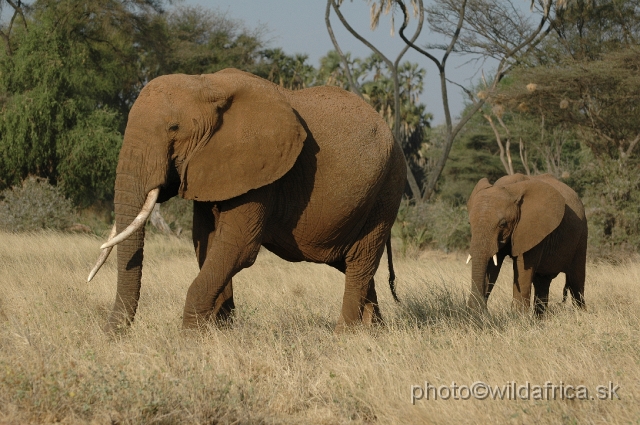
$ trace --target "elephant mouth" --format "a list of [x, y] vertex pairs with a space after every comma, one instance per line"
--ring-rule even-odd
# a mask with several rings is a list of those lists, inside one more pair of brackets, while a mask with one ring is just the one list
[[[497, 253], [493, 255], [492, 258], [493, 261], [495, 266], [499, 265], [498, 264], [497, 255]], [[468, 256], [465, 264], [468, 264], [472, 259], [472, 257], [470, 253]]]
[[149, 192], [140, 212], [128, 227], [119, 234], [116, 234], [116, 225], [115, 222], [107, 241], [100, 247], [102, 251], [94, 267], [89, 274], [87, 281], [90, 282], [95, 275], [107, 259], [113, 247], [130, 237], [133, 233], [141, 228], [146, 222], [152, 212], [160, 193], [160, 188], [155, 188]]

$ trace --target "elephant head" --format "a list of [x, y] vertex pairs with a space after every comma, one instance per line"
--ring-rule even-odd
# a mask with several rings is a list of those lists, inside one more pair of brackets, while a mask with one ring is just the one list
[[517, 257], [530, 250], [540, 243], [555, 229], [561, 224], [565, 211], [565, 201], [563, 196], [549, 184], [519, 174], [501, 178], [492, 186], [485, 177], [479, 181], [473, 191], [467, 204], [471, 228], [472, 292], [468, 302], [470, 307], [486, 308], [486, 299], [490, 291], [489, 285], [495, 282], [503, 260], [507, 255]]
[[95, 273], [108, 254], [109, 248], [118, 243], [118, 282], [116, 302], [109, 321], [108, 330], [131, 321], [137, 307], [140, 288], [144, 239], [144, 224], [156, 200], [162, 201], [178, 194], [187, 199], [205, 201], [223, 201], [271, 183], [283, 176], [294, 165], [306, 138], [306, 133], [295, 112], [277, 86], [247, 73], [232, 68], [209, 75], [169, 75], [156, 78], [145, 86], [130, 111], [117, 166], [115, 189], [115, 208], [117, 236], [111, 235], [109, 242], [103, 245], [103, 256], [90, 276]]

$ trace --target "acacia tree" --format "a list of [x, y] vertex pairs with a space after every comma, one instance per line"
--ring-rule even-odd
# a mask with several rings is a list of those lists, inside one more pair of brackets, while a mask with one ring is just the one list
[[[445, 134], [442, 155], [431, 171], [423, 192], [414, 198], [424, 201], [428, 200], [434, 191], [456, 137], [472, 115], [476, 113], [490, 97], [494, 95], [498, 84], [511, 68], [530, 52], [550, 32], [549, 20], [551, 12], [557, 10], [553, 0], [544, 0], [539, 4], [531, 2], [531, 10], [540, 18], [537, 25], [532, 23], [530, 17], [514, 5], [512, 1], [486, 0], [435, 0], [430, 8], [425, 8], [422, 0], [410, 0], [414, 14], [418, 21], [416, 31], [410, 39], [404, 34], [410, 18], [405, 1], [401, 0], [371, 0], [372, 19], [376, 24], [383, 12], [394, 12], [398, 8], [404, 17], [399, 33], [406, 44], [425, 56], [436, 65], [439, 74], [445, 120]], [[454, 124], [449, 105], [447, 83], [453, 83], [446, 77], [447, 61], [452, 53], [472, 55], [481, 58], [491, 58], [497, 60], [498, 65], [483, 96], [473, 95], [473, 107], [466, 110], [463, 116]], [[423, 47], [417, 46], [416, 41], [421, 35], [426, 14], [432, 31], [446, 37], [448, 42], [444, 44], [427, 44]], [[339, 10], [334, 0], [328, 0], [327, 15], [330, 3], [338, 14]], [[439, 58], [435, 56], [434, 50], [444, 51]], [[362, 39], [352, 28], [347, 27], [358, 39]]]
[[[585, 202], [591, 206], [593, 222], [603, 234], [603, 240], [616, 245], [635, 240], [634, 245], [640, 243], [640, 214], [637, 208], [640, 190], [640, 155], [640, 122], [638, 118], [638, 100], [640, 96], [640, 49], [635, 45], [602, 56], [599, 60], [590, 61], [569, 59], [552, 67], [540, 66], [520, 70], [515, 76], [515, 82], [500, 93], [500, 97], [504, 104], [524, 115], [543, 121], [548, 133], [568, 128], [577, 134], [582, 145], [589, 154], [581, 165], [580, 171], [586, 184], [575, 183], [583, 192]], [[551, 137], [544, 146], [550, 148]]]

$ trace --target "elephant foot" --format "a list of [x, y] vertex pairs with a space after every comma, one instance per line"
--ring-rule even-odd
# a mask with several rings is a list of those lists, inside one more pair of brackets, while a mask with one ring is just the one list
[[384, 323], [381, 315], [380, 310], [378, 305], [373, 303], [366, 303], [363, 310], [362, 319], [362, 324], [369, 326]]
[[109, 337], [113, 338], [123, 333], [130, 328], [130, 323], [114, 322], [110, 320], [102, 327], [103, 332]]
[[220, 311], [207, 314], [184, 314], [182, 328], [186, 330], [193, 330], [204, 329], [211, 325], [217, 328], [226, 328], [231, 327], [234, 321], [234, 309], [221, 309]]
[[334, 329], [334, 333], [339, 334], [364, 328], [370, 329], [375, 326], [379, 326], [384, 324], [378, 305], [376, 304], [366, 303], [363, 309], [361, 320], [355, 320], [347, 322], [341, 314]]
[[487, 299], [481, 296], [472, 293], [469, 297], [467, 301], [467, 307], [472, 311], [481, 314], [488, 313]]

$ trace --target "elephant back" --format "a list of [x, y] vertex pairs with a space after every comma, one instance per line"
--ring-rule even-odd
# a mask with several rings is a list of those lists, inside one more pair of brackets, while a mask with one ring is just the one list
[[[304, 240], [321, 241], [329, 246], [340, 239], [345, 240], [351, 237], [344, 234], [349, 231], [354, 238], [360, 231], [380, 193], [382, 187], [392, 174], [394, 179], [404, 181], [405, 173], [404, 162], [399, 163], [393, 137], [387, 124], [374, 109], [356, 95], [336, 87], [323, 86], [296, 91], [281, 89], [298, 116], [307, 134], [304, 146], [296, 164], [283, 179], [280, 186], [284, 196], [290, 198], [285, 204], [301, 210], [280, 212], [291, 221], [284, 226], [294, 227], [293, 233], [297, 241]], [[292, 201], [290, 196], [301, 197]]]

